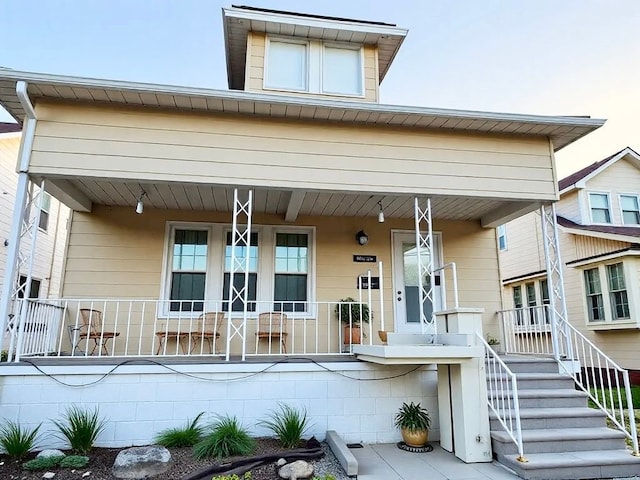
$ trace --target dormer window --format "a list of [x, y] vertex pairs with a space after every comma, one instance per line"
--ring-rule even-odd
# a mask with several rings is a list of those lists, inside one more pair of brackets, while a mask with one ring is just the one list
[[609, 195], [606, 193], [589, 193], [589, 202], [591, 213], [591, 219], [593, 223], [604, 224], [611, 224], [611, 212], [609, 200]]
[[640, 225], [640, 203], [638, 195], [620, 195], [620, 208], [621, 206], [623, 225]]
[[268, 36], [265, 61], [264, 89], [313, 93], [320, 94], [347, 96], [363, 96], [363, 54], [361, 45], [353, 45], [328, 43], [317, 40], [302, 41], [291, 38]]

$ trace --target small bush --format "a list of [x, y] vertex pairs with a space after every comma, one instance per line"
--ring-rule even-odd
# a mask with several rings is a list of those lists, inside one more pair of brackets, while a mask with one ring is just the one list
[[70, 455], [61, 459], [59, 466], [63, 468], [82, 468], [86, 466], [89, 462], [89, 457], [85, 456], [75, 455]]
[[105, 419], [99, 417], [99, 414], [97, 406], [92, 412], [73, 406], [67, 409], [65, 419], [61, 422], [55, 421], [53, 422], [60, 431], [62, 435], [69, 443], [73, 451], [81, 454], [85, 454], [89, 452], [93, 446], [98, 436], [105, 428]]
[[326, 474], [321, 477], [315, 476], [311, 479], [313, 480], [336, 480], [336, 478], [334, 475], [330, 474]]
[[237, 474], [220, 476], [216, 476], [212, 477], [212, 480], [251, 480], [252, 476], [251, 477], [251, 472], [247, 472], [241, 477], [237, 475]]
[[188, 423], [182, 428], [172, 428], [161, 431], [154, 440], [154, 443], [167, 447], [191, 447], [197, 444], [202, 438], [204, 432], [204, 428], [198, 424], [204, 412], [201, 412], [192, 422]]
[[278, 404], [279, 411], [272, 411], [269, 415], [269, 419], [257, 422], [271, 430], [284, 448], [297, 448], [301, 442], [302, 436], [308, 428], [307, 411], [303, 408], [299, 410], [284, 404]]
[[23, 459], [35, 445], [35, 440], [41, 425], [31, 429], [21, 427], [19, 423], [11, 421], [6, 421], [0, 428], [0, 445], [6, 452], [9, 457], [13, 459]]
[[8, 353], [6, 350], [2, 350], [1, 352], [0, 350], [0, 362], [6, 362], [8, 359]]
[[47, 470], [59, 466], [61, 462], [66, 458], [62, 455], [60, 456], [42, 457], [33, 459], [28, 461], [23, 464], [23, 469], [30, 471]]
[[195, 445], [193, 452], [195, 457], [199, 459], [214, 457], [217, 458], [223, 458], [236, 455], [246, 455], [251, 454], [255, 447], [255, 443], [254, 439], [250, 437], [246, 431], [239, 423], [236, 417], [222, 416], [211, 427], [211, 433], [206, 436], [202, 441]]

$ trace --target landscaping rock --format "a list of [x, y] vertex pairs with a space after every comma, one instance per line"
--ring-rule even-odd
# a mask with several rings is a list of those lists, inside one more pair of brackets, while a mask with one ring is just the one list
[[115, 460], [112, 470], [113, 475], [117, 478], [122, 479], [146, 479], [161, 474], [168, 470], [171, 465], [171, 454], [166, 448], [159, 446], [145, 446], [143, 447], [133, 447], [120, 451]]
[[55, 449], [45, 449], [38, 453], [36, 457], [37, 458], [62, 457], [65, 457], [65, 455], [61, 450]]
[[42, 478], [46, 479], [50, 479], [54, 478], [56, 474], [53, 472], [48, 472], [44, 473]]
[[314, 473], [314, 468], [312, 464], [302, 460], [298, 460], [288, 464], [282, 464], [282, 458], [277, 463], [280, 467], [278, 470], [278, 474], [282, 479], [296, 480], [307, 479], [312, 477]]

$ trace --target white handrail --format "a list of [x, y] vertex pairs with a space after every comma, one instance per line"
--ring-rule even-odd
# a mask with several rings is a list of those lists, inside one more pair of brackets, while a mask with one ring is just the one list
[[[458, 282], [457, 281], [457, 268], [455, 262], [450, 262], [436, 269], [434, 269], [433, 273], [435, 276], [436, 272], [443, 271], [447, 268], [451, 268], [452, 272], [453, 287], [454, 299], [454, 308], [459, 308]], [[445, 279], [444, 274], [441, 279], [442, 294], [443, 304], [443, 310], [447, 310]]]
[[489, 406], [504, 429], [518, 450], [518, 462], [528, 462], [524, 456], [518, 392], [516, 375], [509, 368], [485, 340], [482, 336], [476, 333], [477, 338], [485, 348], [485, 363], [487, 370], [487, 379], [489, 383], [487, 400]]

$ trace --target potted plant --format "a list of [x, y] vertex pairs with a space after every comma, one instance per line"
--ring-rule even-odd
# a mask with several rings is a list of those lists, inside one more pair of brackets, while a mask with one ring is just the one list
[[361, 322], [369, 323], [370, 319], [370, 314], [369, 305], [362, 303], [358, 303], [353, 297], [348, 297], [340, 300], [335, 309], [335, 316], [343, 323], [344, 327], [343, 343], [346, 345], [351, 344], [360, 344], [361, 334]]
[[428, 442], [428, 431], [430, 427], [430, 416], [427, 410], [420, 405], [413, 402], [409, 404], [405, 402], [399, 410], [395, 417], [395, 426], [401, 430], [403, 440], [408, 446], [415, 447], [422, 447]]

